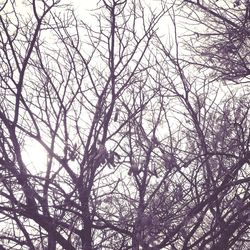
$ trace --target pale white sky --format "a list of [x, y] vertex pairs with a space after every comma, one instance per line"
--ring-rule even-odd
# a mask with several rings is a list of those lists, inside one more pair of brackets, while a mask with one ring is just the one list
[[97, 6], [98, 0], [73, 0], [69, 1], [72, 2], [72, 3], [76, 8], [77, 11], [85, 10], [89, 10], [93, 9]]
[[[84, 15], [88, 14], [90, 11], [96, 9], [98, 6], [98, 1], [99, 3], [102, 1], [98, 0], [71, 0], [69, 1], [63, 0], [68, 3], [72, 3], [75, 8], [75, 10], [79, 16], [84, 17]], [[161, 8], [161, 5], [159, 0], [143, 0], [140, 2], [145, 3], [145, 7], [148, 6], [149, 6], [153, 9]], [[100, 3], [99, 6], [100, 8]]]

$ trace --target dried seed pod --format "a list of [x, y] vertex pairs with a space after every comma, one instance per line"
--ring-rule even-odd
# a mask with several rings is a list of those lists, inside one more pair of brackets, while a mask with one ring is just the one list
[[135, 175], [139, 174], [139, 164], [136, 162], [132, 162], [129, 170], [128, 175], [132, 175], [133, 173]]
[[120, 109], [118, 108], [116, 108], [115, 114], [114, 121], [117, 122], [119, 115]]
[[96, 156], [95, 155], [94, 160], [99, 162], [103, 164], [105, 163], [107, 158], [108, 158], [108, 152], [105, 146], [106, 145], [100, 144], [99, 143], [99, 148], [98, 148]]

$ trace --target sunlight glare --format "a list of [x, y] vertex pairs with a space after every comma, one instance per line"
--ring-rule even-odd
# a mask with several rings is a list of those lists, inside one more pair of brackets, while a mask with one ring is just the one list
[[40, 172], [44, 170], [46, 168], [47, 158], [47, 153], [43, 147], [37, 142], [33, 140], [26, 141], [26, 142], [24, 146], [22, 154], [23, 158], [24, 161], [27, 167], [32, 173], [36, 172]]

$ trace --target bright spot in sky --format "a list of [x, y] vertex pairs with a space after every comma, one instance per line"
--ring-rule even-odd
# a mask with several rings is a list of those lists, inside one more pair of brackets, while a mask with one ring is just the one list
[[26, 141], [23, 149], [22, 154], [23, 160], [27, 167], [31, 172], [31, 173], [43, 171], [46, 169], [47, 159], [47, 153], [43, 147], [37, 142], [33, 140], [28, 140], [30, 141]]

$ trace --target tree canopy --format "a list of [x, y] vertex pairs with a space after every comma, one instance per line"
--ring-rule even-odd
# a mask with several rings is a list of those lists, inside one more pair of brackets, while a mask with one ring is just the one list
[[9, 249], [53, 250], [138, 249], [249, 249], [250, 219], [250, 166], [249, 63], [250, 6], [249, 0], [181, 0], [150, 2], [138, 0], [98, 0], [89, 20], [75, 13], [73, 6], [62, 0], [26, 0], [22, 1], [6, 0], [0, 2], [0, 232], [0, 250]]

